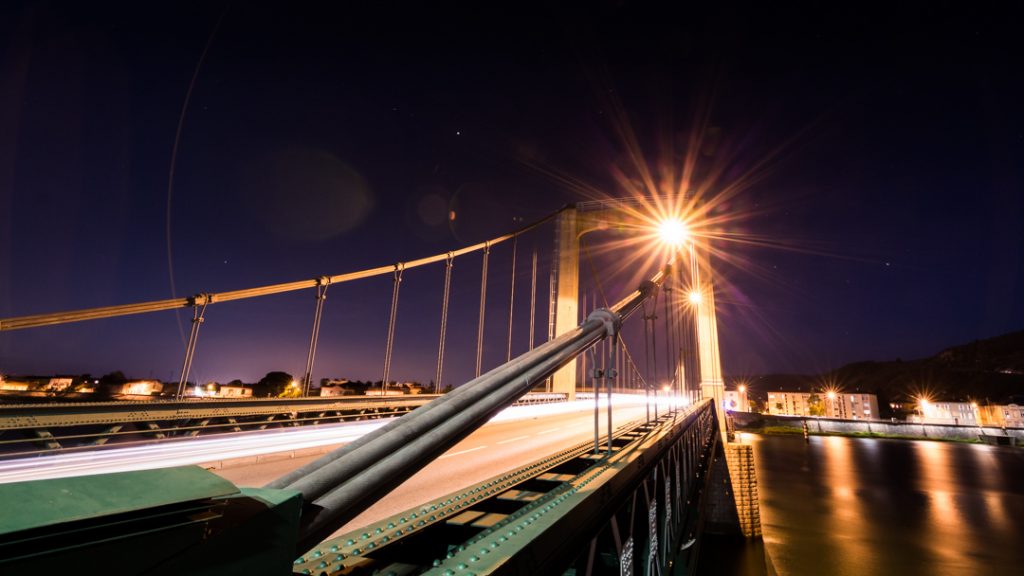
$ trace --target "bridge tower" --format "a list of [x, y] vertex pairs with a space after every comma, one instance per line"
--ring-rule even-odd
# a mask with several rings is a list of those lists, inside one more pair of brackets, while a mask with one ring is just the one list
[[698, 355], [700, 370], [700, 388], [702, 397], [713, 399], [716, 410], [720, 433], [726, 438], [726, 429], [724, 403], [724, 385], [718, 341], [717, 323], [712, 275], [710, 264], [709, 249], [705, 241], [693, 241], [688, 245], [691, 283], [694, 290], [691, 294], [691, 303], [696, 309]]
[[[579, 296], [580, 238], [588, 232], [639, 225], [626, 208], [634, 207], [639, 208], [641, 204], [639, 200], [610, 200], [579, 203], [564, 210], [557, 219], [555, 245], [555, 265], [552, 270], [549, 316], [549, 339], [577, 326], [579, 322]], [[700, 386], [702, 396], [714, 399], [719, 417], [720, 430], [725, 430], [723, 404], [724, 388], [719, 350], [712, 274], [706, 241], [691, 237], [680, 250], [679, 271], [688, 270], [691, 287], [691, 302], [696, 312], [696, 317]], [[566, 394], [573, 400], [576, 388], [576, 361], [572, 360], [553, 376], [553, 391]]]

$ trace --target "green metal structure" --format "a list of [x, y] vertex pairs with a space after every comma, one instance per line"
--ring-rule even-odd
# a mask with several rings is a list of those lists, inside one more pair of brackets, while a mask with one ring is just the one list
[[0, 485], [0, 502], [4, 507], [0, 520], [0, 574], [32, 574], [49, 573], [162, 576], [243, 574], [250, 576], [290, 574], [301, 507], [301, 497], [296, 491], [240, 488], [198, 467], [174, 468], [7, 484]]

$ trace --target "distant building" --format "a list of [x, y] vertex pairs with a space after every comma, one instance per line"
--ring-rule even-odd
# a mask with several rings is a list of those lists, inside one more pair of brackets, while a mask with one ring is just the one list
[[872, 394], [850, 393], [835, 393], [834, 398], [827, 394], [822, 395], [825, 409], [825, 416], [833, 418], [857, 420], [858, 419], [879, 419], [879, 409], [876, 395]]
[[29, 383], [27, 382], [16, 381], [6, 380], [0, 379], [0, 390], [7, 391], [27, 391], [29, 388]]
[[220, 385], [216, 393], [217, 396], [222, 397], [239, 398], [248, 397], [252, 397], [253, 393], [252, 387], [240, 385], [232, 385], [227, 384], [223, 385]]
[[137, 381], [131, 381], [109, 387], [110, 393], [117, 395], [159, 395], [163, 389], [163, 384], [155, 380], [139, 380]]
[[809, 400], [812, 393], [800, 392], [769, 392], [767, 398], [767, 406], [769, 414], [779, 415], [810, 416], [810, 405]]
[[121, 392], [114, 394], [119, 394], [141, 396], [149, 396], [158, 395], [164, 391], [164, 383], [159, 380], [132, 380], [121, 384]]
[[822, 417], [857, 420], [870, 420], [879, 418], [879, 409], [876, 394], [850, 393], [798, 392], [768, 392], [767, 410], [769, 414], [800, 416], [812, 416], [812, 405], [816, 403], [820, 404]]
[[1013, 404], [1007, 405], [993, 405], [979, 406], [978, 410], [981, 424], [987, 426], [995, 426], [1009, 428], [1024, 428], [1024, 406]]
[[354, 394], [354, 391], [344, 385], [339, 384], [337, 385], [321, 385], [319, 389], [321, 397], [329, 397], [350, 395]]
[[750, 406], [745, 387], [741, 390], [726, 390], [724, 393], [724, 408], [729, 411], [750, 412]]
[[970, 426], [979, 424], [978, 406], [974, 403], [962, 402], [931, 402], [923, 399], [918, 405], [918, 413], [911, 417], [912, 421], [928, 424], [941, 424], [964, 425]]
[[55, 377], [49, 379], [48, 383], [43, 386], [41, 390], [52, 392], [63, 392], [68, 390], [73, 384], [73, 378], [69, 377]]

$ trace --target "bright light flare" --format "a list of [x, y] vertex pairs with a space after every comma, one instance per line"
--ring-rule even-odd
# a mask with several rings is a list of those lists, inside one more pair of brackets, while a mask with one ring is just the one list
[[827, 392], [827, 395], [828, 399], [833, 400], [835, 399], [837, 395], [835, 391], [833, 391], [831, 390]]
[[662, 220], [658, 227], [658, 232], [661, 239], [665, 244], [676, 247], [681, 245], [688, 239], [688, 230], [685, 224], [680, 220], [673, 218]]
[[692, 304], [700, 304], [702, 300], [702, 294], [698, 291], [691, 291], [688, 296], [689, 302]]

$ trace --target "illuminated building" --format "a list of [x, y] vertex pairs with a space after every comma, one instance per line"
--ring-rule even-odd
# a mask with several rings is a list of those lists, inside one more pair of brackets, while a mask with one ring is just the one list
[[831, 418], [858, 420], [871, 420], [880, 418], [877, 397], [873, 394], [829, 392], [786, 392], [778, 391], [768, 393], [767, 409], [769, 414], [800, 416], [819, 416]]

